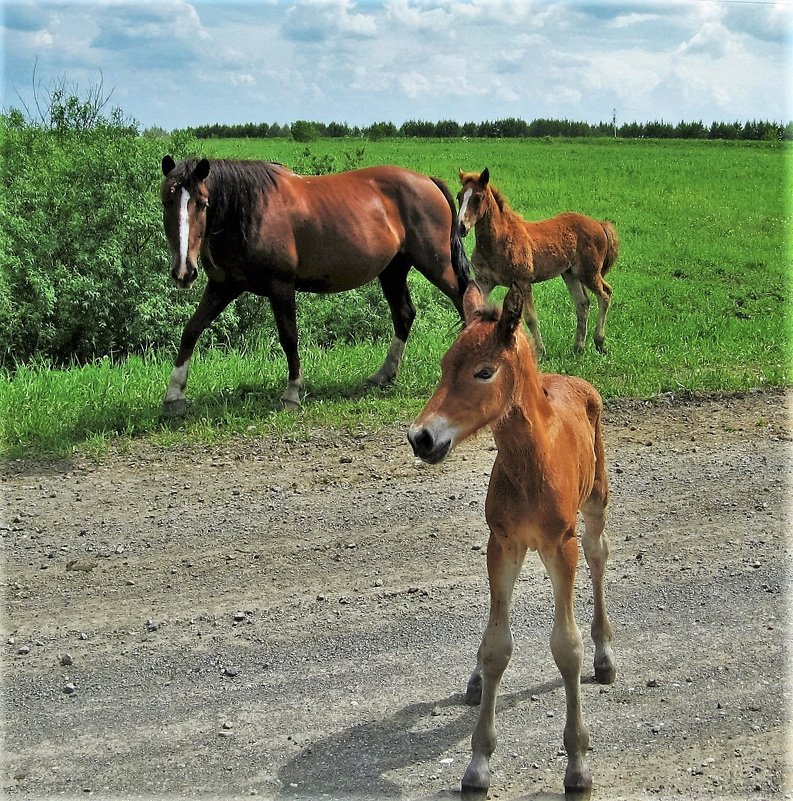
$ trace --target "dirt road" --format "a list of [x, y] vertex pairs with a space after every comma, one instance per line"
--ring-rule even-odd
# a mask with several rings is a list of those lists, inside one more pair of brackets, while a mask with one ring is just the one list
[[[5, 737], [3, 787], [8, 798], [111, 798], [420, 799], [457, 798], [476, 712], [461, 702], [487, 612], [483, 501], [494, 450], [488, 434], [460, 448], [445, 465], [432, 468], [412, 459], [403, 427], [373, 432], [317, 431], [305, 442], [246, 440], [215, 448], [160, 451], [141, 445], [97, 463], [5, 464], [2, 475], [3, 615], [1, 635]], [[793, 797], [785, 781], [789, 702], [785, 654], [790, 583], [790, 436], [788, 399], [780, 392], [759, 392], [732, 398], [608, 405], [605, 432], [612, 490], [607, 588], [618, 663], [617, 682], [605, 689], [591, 682], [592, 644], [586, 638], [584, 715], [590, 729], [594, 799], [768, 799]], [[493, 762], [492, 799], [561, 799], [564, 694], [548, 648], [552, 594], [538, 559], [529, 557], [516, 593], [513, 620], [516, 650], [503, 682], [497, 717], [499, 744]], [[580, 559], [577, 614], [586, 635], [591, 614], [586, 566]]]

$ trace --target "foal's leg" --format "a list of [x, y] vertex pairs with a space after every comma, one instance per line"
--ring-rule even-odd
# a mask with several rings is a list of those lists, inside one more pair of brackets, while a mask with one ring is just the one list
[[537, 357], [539, 358], [544, 356], [546, 352], [539, 329], [538, 320], [534, 304], [531, 284], [524, 284], [522, 287], [524, 298], [523, 318], [531, 333], [533, 338]]
[[577, 354], [582, 352], [584, 348], [587, 333], [588, 315], [590, 305], [590, 301], [581, 281], [574, 276], [571, 269], [561, 274], [576, 309], [577, 321], [577, 326], [574, 344], [574, 352]]
[[595, 479], [592, 492], [586, 502], [582, 506], [581, 510], [585, 525], [585, 531], [582, 537], [583, 550], [590, 570], [593, 591], [594, 609], [591, 634], [595, 646], [594, 667], [596, 681], [602, 684], [610, 684], [614, 682], [616, 675], [615, 661], [611, 644], [613, 633], [606, 609], [604, 586], [604, 575], [609, 553], [609, 541], [604, 531], [608, 496], [608, 487], [600, 422], [599, 418], [595, 425], [595, 454], [596, 458]]
[[162, 409], [164, 414], [175, 416], [183, 415], [186, 411], [187, 402], [184, 392], [188, 380], [189, 364], [197, 341], [202, 332], [212, 323], [229, 304], [241, 294], [242, 290], [238, 285], [217, 282], [209, 280], [205, 288], [202, 297], [195, 311], [186, 324], [181, 337], [180, 344], [174, 366], [171, 373]]
[[489, 619], [477, 655], [477, 666], [469, 680], [467, 698], [481, 686], [481, 703], [479, 717], [472, 736], [472, 757], [462, 779], [463, 790], [484, 790], [490, 786], [489, 760], [496, 746], [496, 738], [494, 725], [495, 705], [501, 678], [512, 654], [513, 640], [509, 624], [509, 612], [513, 590], [526, 553], [526, 546], [510, 540], [504, 532], [494, 533], [489, 538], [487, 557], [491, 602]]
[[300, 405], [300, 392], [303, 386], [303, 380], [298, 349], [298, 340], [296, 316], [296, 302], [294, 285], [284, 282], [279, 282], [272, 285], [268, 292], [281, 345], [287, 359], [288, 371], [288, 379], [287, 386], [281, 399], [286, 410], [296, 410]]
[[367, 383], [382, 387], [394, 380], [401, 363], [405, 347], [416, 312], [410, 296], [407, 284], [407, 275], [411, 265], [402, 257], [398, 255], [379, 276], [382, 289], [390, 308], [394, 330], [394, 336], [384, 363], [378, 371], [366, 379]]
[[596, 327], [593, 339], [596, 349], [601, 353], [605, 352], [604, 344], [606, 319], [610, 305], [612, 293], [612, 288], [599, 273], [587, 283], [587, 287], [596, 295], [599, 307]]
[[575, 574], [578, 555], [578, 542], [573, 528], [554, 549], [541, 554], [553, 584], [554, 598], [554, 622], [551, 637], [551, 652], [564, 680], [566, 699], [566, 721], [564, 731], [564, 745], [569, 759], [564, 780], [565, 792], [582, 793], [591, 790], [592, 781], [586, 758], [589, 742], [589, 736], [581, 714], [580, 680], [583, 648], [581, 635], [575, 620], [573, 607]]

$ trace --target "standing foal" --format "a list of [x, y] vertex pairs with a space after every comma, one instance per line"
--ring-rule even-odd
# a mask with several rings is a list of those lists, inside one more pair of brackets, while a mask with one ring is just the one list
[[491, 532], [486, 553], [491, 599], [490, 616], [477, 655], [477, 664], [468, 682], [466, 703], [482, 705], [472, 739], [472, 758], [462, 779], [463, 790], [488, 789], [490, 782], [489, 760], [496, 746], [494, 715], [498, 687], [513, 650], [509, 613], [513, 589], [528, 549], [537, 550], [550, 576], [554, 595], [554, 620], [550, 643], [552, 654], [564, 680], [567, 712], [563, 740], [569, 758], [564, 783], [567, 793], [588, 793], [592, 783], [586, 760], [588, 733], [581, 716], [580, 685], [583, 643], [574, 615], [574, 584], [578, 555], [576, 524], [579, 509], [584, 519], [583, 547], [593, 584], [594, 614], [591, 631], [595, 646], [594, 666], [597, 682], [608, 684], [615, 680], [615, 666], [611, 645], [612, 631], [605, 607], [603, 580], [609, 549], [604, 529], [608, 488], [601, 429], [602, 400], [596, 390], [581, 378], [539, 373], [533, 350], [520, 325], [524, 300], [520, 287], [514, 282], [507, 293], [502, 312], [485, 306], [481, 289], [473, 282], [464, 295], [465, 327], [442, 360], [442, 378], [436, 391], [407, 434], [416, 455], [431, 464], [440, 463], [458, 443], [489, 424], [498, 448], [486, 500], [486, 518]]

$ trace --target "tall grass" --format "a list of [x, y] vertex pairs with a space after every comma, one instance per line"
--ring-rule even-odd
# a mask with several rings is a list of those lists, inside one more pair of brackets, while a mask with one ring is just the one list
[[[396, 163], [446, 179], [456, 192], [457, 169], [490, 169], [493, 182], [503, 190], [516, 210], [534, 220], [568, 208], [615, 221], [621, 237], [620, 257], [609, 277], [615, 293], [607, 327], [607, 355], [596, 354], [589, 339], [584, 355], [573, 357], [574, 309], [561, 280], [536, 286], [535, 301], [548, 354], [542, 366], [544, 370], [582, 375], [608, 396], [646, 397], [665, 391], [734, 391], [760, 386], [790, 386], [789, 247], [785, 237], [791, 219], [785, 191], [791, 151], [786, 144], [585, 140], [391, 141], [368, 143], [339, 141], [313, 142], [311, 153], [343, 162], [347, 152], [363, 147], [362, 163]], [[268, 432], [298, 437], [315, 426], [370, 427], [407, 419], [419, 409], [437, 381], [439, 360], [457, 331], [456, 313], [423, 278], [413, 275], [410, 281], [418, 312], [402, 371], [394, 386], [384, 391], [363, 389], [363, 379], [379, 367], [390, 340], [387, 306], [374, 287], [364, 292], [330, 297], [315, 305], [301, 299], [301, 350], [308, 391], [302, 410], [292, 415], [279, 410], [286, 369], [269, 313], [264, 313], [261, 332], [236, 348], [197, 348], [187, 392], [191, 406], [186, 420], [162, 421], [159, 411], [173, 355], [153, 354], [56, 370], [34, 363], [0, 377], [0, 448], [9, 456], [43, 453], [64, 455], [76, 449], [99, 450], [143, 435], [161, 443]], [[289, 164], [305, 157], [305, 145], [271, 140], [216, 140], [203, 143], [206, 155], [267, 158]], [[322, 338], [323, 318], [334, 313], [349, 315], [357, 335], [329, 346]]]

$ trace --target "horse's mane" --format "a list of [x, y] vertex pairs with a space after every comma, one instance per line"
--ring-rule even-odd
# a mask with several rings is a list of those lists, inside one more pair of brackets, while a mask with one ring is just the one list
[[[277, 188], [279, 176], [290, 174], [290, 169], [272, 161], [211, 159], [207, 184], [209, 191], [209, 206], [207, 215], [208, 229], [211, 235], [222, 232], [226, 235], [238, 234], [246, 241], [258, 211], [261, 198]], [[175, 168], [187, 175], [191, 174], [197, 163], [197, 159], [186, 159]]]
[[489, 187], [496, 203], [501, 212], [513, 212], [508, 202], [499, 189], [491, 184], [489, 184]]

